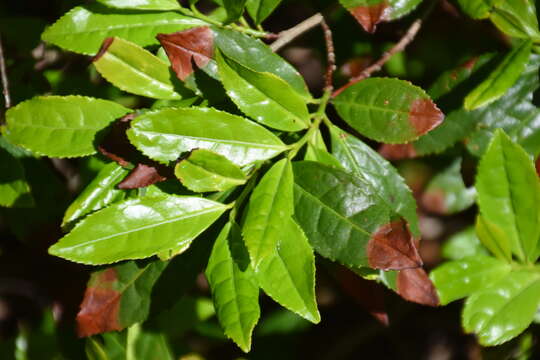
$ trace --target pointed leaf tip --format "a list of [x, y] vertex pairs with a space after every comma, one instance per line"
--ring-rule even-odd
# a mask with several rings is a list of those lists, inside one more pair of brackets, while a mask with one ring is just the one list
[[409, 114], [409, 121], [411, 125], [416, 131], [417, 135], [422, 135], [439, 126], [444, 121], [444, 115], [442, 112], [430, 98], [419, 98], [412, 102]]
[[405, 269], [400, 271], [397, 278], [397, 291], [400, 296], [409, 301], [424, 305], [435, 307], [440, 305], [440, 302], [434, 286], [432, 282], [423, 268], [418, 268], [414, 269]]
[[377, 4], [366, 6], [359, 6], [349, 9], [350, 12], [365, 30], [370, 33], [374, 33], [378, 24], [386, 19], [390, 8], [386, 1], [381, 1], [383, 2]]

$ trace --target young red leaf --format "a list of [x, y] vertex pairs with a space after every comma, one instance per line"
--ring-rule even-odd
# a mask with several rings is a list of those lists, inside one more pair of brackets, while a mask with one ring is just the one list
[[157, 37], [164, 49], [171, 63], [172, 67], [179, 79], [183, 81], [194, 72], [192, 61], [200, 68], [208, 64], [213, 55], [214, 41], [214, 35], [211, 29], [206, 26], [190, 29], [170, 34], [158, 34]]
[[406, 159], [415, 158], [417, 155], [416, 151], [412, 143], [405, 144], [384, 144], [380, 147], [378, 151], [381, 156], [388, 160], [392, 161]]
[[386, 20], [387, 14], [387, 9], [390, 7], [386, 1], [379, 2], [381, 3], [365, 6], [359, 6], [347, 9], [355, 18], [366, 31], [370, 33], [374, 33], [376, 29], [376, 25], [382, 21]]
[[166, 178], [160, 174], [155, 166], [146, 165], [146, 164], [139, 163], [126, 177], [122, 182], [118, 184], [118, 189], [134, 189], [148, 186], [166, 180]]
[[400, 220], [392, 222], [381, 227], [373, 234], [367, 246], [368, 262], [371, 268], [386, 270], [397, 270], [421, 267], [423, 264], [415, 244], [414, 238], [410, 232], [406, 223], [402, 218]]
[[399, 271], [397, 278], [397, 291], [400, 296], [409, 301], [424, 305], [436, 307], [440, 305], [440, 302], [434, 286], [432, 282], [423, 268], [418, 268], [414, 269], [406, 269]]

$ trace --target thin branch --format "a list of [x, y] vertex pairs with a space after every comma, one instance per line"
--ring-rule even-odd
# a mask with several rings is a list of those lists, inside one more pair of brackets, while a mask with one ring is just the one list
[[338, 95], [347, 88], [355, 84], [364, 79], [369, 77], [375, 72], [379, 71], [382, 67], [393, 55], [402, 51], [411, 43], [417, 34], [421, 27], [422, 23], [422, 19], [419, 19], [414, 22], [411, 25], [404, 36], [400, 40], [397, 44], [388, 51], [384, 53], [380, 59], [370, 66], [362, 71], [359, 75], [350, 79], [349, 82], [337, 90], [332, 94], [332, 98]]
[[306, 32], [316, 26], [320, 24], [324, 20], [321, 14], [318, 13], [289, 29], [281, 32], [278, 34], [279, 38], [270, 45], [271, 49], [275, 52], [302, 34]]
[[9, 83], [7, 75], [6, 67], [1, 36], [0, 37], [0, 75], [3, 88], [3, 94], [5, 102], [5, 108], [8, 109], [11, 107], [11, 99], [9, 91]]
[[327, 68], [325, 76], [326, 77], [325, 82], [325, 86], [324, 90], [329, 92], [333, 92], [333, 74], [336, 68], [335, 54], [332, 34], [331, 30], [324, 19], [322, 18], [320, 23], [323, 29], [324, 33], [327, 52]]

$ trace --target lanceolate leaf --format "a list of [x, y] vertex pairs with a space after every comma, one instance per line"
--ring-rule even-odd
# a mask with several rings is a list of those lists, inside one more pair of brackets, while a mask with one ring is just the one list
[[88, 336], [108, 331], [121, 330], [134, 324], [145, 320], [148, 314], [150, 306], [151, 290], [167, 263], [159, 261], [150, 262], [145, 264], [139, 264], [133, 261], [129, 261], [118, 265], [94, 272], [89, 281], [80, 310], [77, 317], [78, 336]]
[[273, 165], [271, 169], [265, 174], [250, 196], [248, 211], [242, 231], [245, 240], [246, 246], [249, 252], [253, 267], [257, 270], [262, 261], [266, 258], [274, 254], [276, 245], [285, 235], [283, 231], [284, 222], [288, 221], [294, 211], [293, 188], [293, 174], [290, 161], [286, 159], [282, 159]]
[[479, 85], [465, 98], [464, 107], [468, 110], [473, 110], [493, 102], [505, 94], [507, 90], [513, 86], [523, 71], [530, 57], [533, 42], [529, 40], [524, 42], [511, 51], [502, 61], [496, 69], [490, 74], [488, 78]]
[[294, 220], [290, 218], [283, 218], [281, 221], [280, 236], [273, 249], [262, 259], [258, 265], [253, 264], [259, 284], [266, 294], [283, 306], [314, 323], [318, 323], [320, 318], [315, 297], [315, 260], [313, 251], [304, 233]]
[[37, 154], [53, 157], [74, 157], [90, 155], [96, 153], [95, 144], [102, 135], [101, 132], [116, 119], [128, 113], [130, 110], [120, 105], [110, 101], [78, 96], [48, 96], [46, 97], [37, 97], [21, 103], [6, 113], [7, 127], [5, 134], [8, 140]]
[[180, 8], [178, 1], [174, 0], [135, 0], [137, 1], [129, 0], [97, 0], [101, 3], [107, 6], [115, 8], [125, 9], [148, 10], [176, 10]]
[[418, 222], [416, 211], [416, 203], [410, 190], [395, 168], [375, 151], [358, 139], [336, 127], [331, 127], [332, 152], [336, 158], [340, 161], [344, 168], [367, 185], [371, 194], [379, 196], [381, 200], [391, 209], [406, 219], [414, 235], [419, 235]]
[[413, 140], [435, 128], [443, 122], [444, 115], [431, 100], [423, 90], [405, 81], [388, 78], [368, 78], [348, 88], [338, 95], [333, 101], [339, 115], [351, 126], [363, 135], [375, 140], [387, 143], [405, 143]]
[[19, 160], [12, 155], [6, 150], [0, 146], [0, 206], [9, 207], [28, 207], [34, 205], [34, 201], [30, 192], [30, 188], [25, 177], [25, 172], [23, 167]]
[[108, 38], [104, 43], [98, 55], [94, 60], [94, 65], [100, 74], [106, 79], [117, 87], [125, 91], [135, 94], [158, 99], [181, 99], [181, 95], [175, 91], [171, 78], [169, 70], [169, 65], [154, 55], [135, 44], [120, 38]]
[[234, 340], [243, 351], [249, 352], [251, 345], [251, 336], [253, 329], [259, 318], [260, 312], [258, 301], [259, 290], [253, 270], [249, 267], [241, 267], [235, 260], [231, 251], [231, 242], [236, 242], [241, 245], [241, 236], [238, 229], [231, 229], [232, 225], [228, 223], [222, 230], [215, 243], [205, 273], [211, 289], [217, 316], [227, 336]]
[[216, 56], [221, 80], [229, 96], [238, 107], [247, 115], [259, 122], [275, 129], [287, 131], [297, 131], [307, 128], [309, 117], [307, 106], [304, 100], [289, 84], [275, 75], [268, 72], [255, 72], [230, 59], [225, 58], [218, 52]]
[[49, 253], [73, 261], [88, 264], [106, 264], [124, 260], [145, 258], [170, 249], [177, 249], [181, 246], [187, 249], [193, 239], [208, 227], [227, 209], [225, 205], [198, 197], [178, 196], [170, 196], [148, 197], [124, 201], [101, 210], [89, 216], [82, 221], [67, 235], [49, 249]]
[[513, 253], [520, 259], [534, 261], [535, 251], [540, 233], [540, 183], [533, 163], [529, 156], [520, 146], [513, 143], [503, 131], [498, 130], [486, 153], [481, 160], [476, 181], [476, 188], [478, 192], [478, 201], [481, 213], [485, 220], [499, 226], [509, 240]]
[[75, 52], [90, 55], [96, 54], [106, 38], [116, 36], [130, 41], [142, 46], [157, 44], [155, 34], [160, 32], [165, 33], [187, 29], [192, 27], [205, 25], [205, 23], [197, 19], [181, 15], [175, 12], [143, 12], [136, 14], [127, 12], [107, 10], [95, 5], [88, 5], [74, 8], [47, 29], [42, 35], [43, 40]]
[[513, 37], [538, 40], [540, 37], [540, 33], [538, 29], [538, 23], [535, 6], [535, 2], [531, 0], [507, 0], [503, 1], [497, 1], [490, 16], [491, 21], [502, 31]]
[[62, 226], [71, 223], [89, 213], [100, 209], [107, 205], [124, 198], [124, 192], [115, 188], [116, 185], [128, 174], [128, 170], [115, 163], [111, 163], [103, 167], [98, 174], [92, 181], [71, 204], [66, 211], [62, 222]]
[[236, 186], [246, 183], [246, 176], [240, 168], [223, 156], [204, 149], [196, 149], [178, 163], [175, 168], [175, 175], [186, 187], [196, 192], [224, 191]]
[[258, 160], [265, 160], [273, 157], [287, 149], [286, 145], [281, 142], [277, 137], [263, 127], [244, 118], [208, 108], [177, 108], [175, 109], [164, 109], [146, 113], [133, 120], [131, 129], [127, 133], [132, 144], [149, 157], [160, 162], [167, 162], [175, 160], [183, 153], [198, 148], [207, 149], [224, 156], [237, 165], [243, 166]]
[[283, 0], [248, 0], [246, 5], [249, 14], [256, 24], [260, 24], [270, 15], [281, 2]]
[[532, 320], [540, 304], [540, 273], [532, 271], [512, 271], [504, 278], [493, 284], [489, 288], [481, 290], [468, 298], [465, 304], [462, 317], [463, 325], [466, 331], [476, 333], [481, 344], [487, 346], [499, 345], [513, 338], [525, 330]]

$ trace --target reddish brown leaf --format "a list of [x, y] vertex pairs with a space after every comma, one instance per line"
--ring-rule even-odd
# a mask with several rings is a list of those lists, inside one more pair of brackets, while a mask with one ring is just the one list
[[435, 128], [441, 124], [444, 119], [444, 115], [432, 100], [428, 99], [415, 99], [412, 104], [409, 113], [409, 121], [411, 125], [416, 131], [416, 135], [422, 135]]
[[376, 25], [382, 21], [386, 20], [388, 12], [390, 8], [386, 1], [382, 1], [381, 3], [373, 5], [367, 6], [360, 6], [348, 9], [351, 13], [361, 25], [367, 32], [372, 33], [376, 31]]
[[156, 167], [140, 163], [126, 176], [126, 177], [122, 182], [118, 184], [118, 189], [134, 189], [148, 186], [166, 180], [166, 177], [160, 175]]
[[439, 299], [434, 286], [423, 268], [418, 268], [414, 269], [408, 269], [400, 271], [397, 277], [397, 292], [406, 300], [424, 305], [436, 307], [440, 305]]
[[431, 189], [431, 190], [424, 192], [421, 199], [421, 203], [424, 208], [428, 211], [438, 214], [443, 215], [448, 214], [448, 210], [446, 204], [446, 196], [445, 192], [441, 189]]
[[109, 331], [120, 330], [123, 328], [119, 322], [120, 293], [112, 288], [117, 279], [116, 269], [110, 268], [99, 273], [97, 277], [91, 280], [85, 292], [84, 298], [76, 318], [78, 336], [84, 337]]
[[104, 40], [100, 49], [98, 53], [92, 58], [92, 63], [100, 59], [110, 46], [114, 40], [114, 38], [113, 37], [109, 37]]
[[209, 27], [204, 26], [190, 29], [170, 34], [158, 34], [157, 37], [166, 52], [174, 70], [180, 80], [184, 81], [188, 76], [194, 72], [192, 61], [200, 68], [205, 66], [209, 62], [213, 55], [213, 33]]
[[416, 151], [411, 143], [406, 144], [384, 144], [380, 147], [378, 151], [385, 159], [393, 161], [398, 160], [404, 159], [415, 158], [417, 155]]
[[397, 270], [415, 268], [422, 266], [422, 261], [415, 245], [414, 237], [411, 234], [405, 221], [403, 219], [381, 226], [372, 236], [367, 247], [368, 262], [371, 268], [386, 270]]
[[126, 131], [129, 127], [129, 122], [137, 115], [133, 113], [125, 116], [113, 123], [109, 132], [103, 141], [98, 147], [98, 151], [103, 155], [116, 162], [121, 166], [126, 167], [134, 160], [138, 153], [137, 149], [130, 143], [126, 135]]

